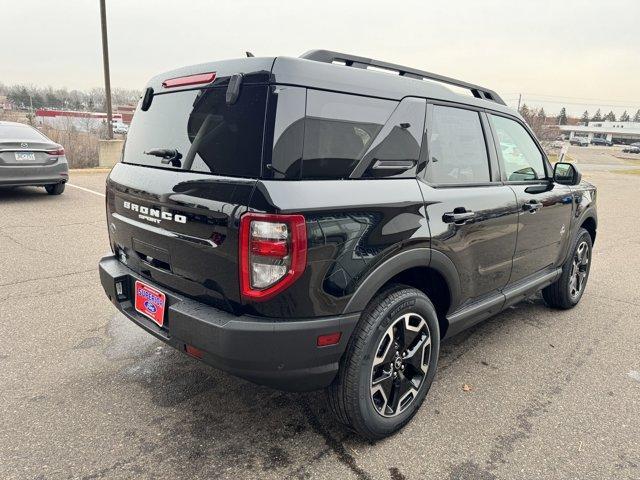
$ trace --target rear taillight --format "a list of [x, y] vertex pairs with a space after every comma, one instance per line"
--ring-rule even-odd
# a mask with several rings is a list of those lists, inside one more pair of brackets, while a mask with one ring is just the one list
[[64, 156], [65, 152], [65, 151], [63, 147], [59, 147], [58, 149], [47, 151], [46, 153], [51, 156]]
[[245, 297], [257, 300], [267, 300], [291, 285], [303, 272], [306, 266], [307, 242], [305, 219], [302, 215], [289, 215], [246, 213], [241, 217], [240, 228], [240, 275], [241, 293]]

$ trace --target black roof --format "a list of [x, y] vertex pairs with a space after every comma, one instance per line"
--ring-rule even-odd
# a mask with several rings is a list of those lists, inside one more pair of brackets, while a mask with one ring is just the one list
[[[242, 72], [245, 76], [243, 83], [277, 83], [396, 100], [412, 96], [469, 105], [519, 116], [514, 110], [506, 106], [498, 94], [488, 88], [436, 74], [407, 67], [361, 57], [324, 50], [313, 50], [298, 58], [292, 57], [252, 57], [218, 61], [184, 67], [160, 74], [150, 80], [146, 87], [153, 87], [156, 93], [162, 93], [166, 91], [161, 84], [166, 79], [206, 72], [217, 72], [215, 84], [225, 85], [231, 75]], [[470, 95], [460, 94], [444, 86], [448, 85], [469, 90]], [[175, 88], [172, 92], [183, 88]]]

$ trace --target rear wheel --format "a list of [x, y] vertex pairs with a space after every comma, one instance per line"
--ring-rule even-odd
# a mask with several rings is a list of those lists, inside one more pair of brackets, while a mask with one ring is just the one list
[[65, 188], [65, 183], [58, 183], [56, 184], [46, 185], [45, 188], [48, 194], [51, 195], [59, 195], [64, 192]]
[[545, 301], [549, 306], [555, 308], [568, 309], [574, 307], [580, 300], [586, 287], [590, 270], [592, 247], [592, 241], [589, 233], [585, 228], [580, 228], [572, 246], [571, 254], [564, 263], [560, 278], [555, 282], [542, 290], [542, 294]]
[[381, 439], [399, 430], [414, 416], [428, 392], [436, 372], [439, 349], [439, 330], [436, 312], [430, 300], [421, 291], [407, 286], [395, 285], [379, 294], [363, 313], [359, 324], [351, 339], [337, 377], [328, 390], [329, 403], [338, 419], [369, 440]]

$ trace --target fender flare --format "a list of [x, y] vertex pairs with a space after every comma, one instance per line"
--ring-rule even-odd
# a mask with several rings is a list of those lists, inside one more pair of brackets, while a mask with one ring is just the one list
[[598, 224], [597, 213], [594, 208], [589, 207], [583, 211], [575, 220], [575, 227], [576, 233], [578, 228], [588, 219], [592, 219], [596, 226], [596, 230]]
[[454, 263], [443, 253], [429, 248], [421, 247], [401, 252], [384, 261], [373, 270], [358, 286], [345, 308], [343, 313], [354, 313], [362, 311], [380, 289], [389, 279], [406, 270], [417, 267], [429, 267], [441, 274], [445, 280], [450, 293], [450, 309], [457, 305], [460, 297], [460, 279]]

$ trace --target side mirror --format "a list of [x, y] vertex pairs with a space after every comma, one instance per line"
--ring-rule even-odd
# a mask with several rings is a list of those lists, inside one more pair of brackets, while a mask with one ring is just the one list
[[573, 186], [578, 185], [581, 181], [581, 174], [573, 164], [564, 162], [559, 162], [554, 165], [553, 178], [554, 182], [565, 185], [569, 185]]

